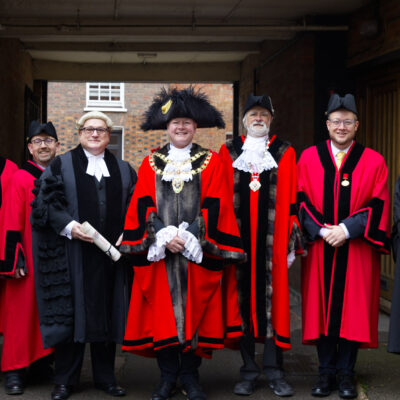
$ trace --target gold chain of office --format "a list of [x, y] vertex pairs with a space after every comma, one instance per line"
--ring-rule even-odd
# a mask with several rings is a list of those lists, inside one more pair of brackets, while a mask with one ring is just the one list
[[206, 154], [208, 154], [202, 165], [199, 167], [190, 171], [191, 175], [195, 175], [202, 172], [207, 166], [210, 161], [212, 154], [209, 150], [202, 150], [197, 153], [189, 158], [185, 160], [181, 161], [176, 161], [170, 160], [164, 155], [160, 153], [156, 152], [150, 154], [149, 159], [150, 166], [154, 170], [157, 175], [166, 175], [165, 170], [161, 170], [160, 168], [157, 168], [154, 162], [154, 157], [158, 157], [167, 164], [173, 165], [176, 169], [176, 173], [178, 176], [175, 176], [172, 180], [172, 187], [175, 193], [180, 193], [183, 188], [184, 184], [184, 180], [180, 176], [181, 172], [180, 168], [184, 165], [188, 163], [192, 163], [199, 158]]

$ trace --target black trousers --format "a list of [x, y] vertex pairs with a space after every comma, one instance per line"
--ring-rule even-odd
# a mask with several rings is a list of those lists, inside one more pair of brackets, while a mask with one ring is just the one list
[[353, 376], [359, 346], [359, 342], [351, 341], [342, 338], [327, 336], [321, 336], [317, 341], [317, 349], [319, 361], [319, 374], [326, 374], [337, 375], [335, 374]]
[[[73, 385], [78, 384], [85, 351], [85, 343], [69, 343], [55, 346], [55, 384]], [[97, 343], [90, 343], [92, 369], [93, 381], [98, 384], [115, 384], [116, 382], [114, 371], [114, 367], [116, 347], [115, 343], [110, 343], [101, 342]]]
[[186, 352], [182, 352], [180, 348], [176, 347], [159, 350], [156, 352], [157, 360], [161, 373], [161, 379], [165, 381], [173, 382], [175, 383], [179, 379], [182, 384], [194, 382], [198, 382], [199, 376], [198, 368], [200, 367], [202, 359], [192, 351]]
[[[284, 377], [283, 366], [283, 362], [282, 349], [276, 345], [274, 339], [270, 338], [265, 340], [262, 364], [262, 368], [268, 380], [278, 379]], [[254, 381], [260, 374], [260, 369], [255, 360], [255, 340], [253, 334], [247, 334], [241, 338], [240, 345], [240, 349], [243, 362], [240, 372], [241, 379], [245, 380]]]

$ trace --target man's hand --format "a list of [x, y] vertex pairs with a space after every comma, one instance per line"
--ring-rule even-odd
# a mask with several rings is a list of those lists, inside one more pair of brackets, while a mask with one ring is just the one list
[[71, 235], [73, 239], [77, 239], [88, 242], [93, 243], [93, 239], [88, 235], [84, 233], [82, 229], [82, 225], [78, 223], [75, 223], [72, 228], [71, 233]]
[[346, 235], [344, 230], [338, 225], [331, 225], [325, 224], [325, 226], [328, 230], [328, 232], [324, 235], [323, 239], [330, 245], [333, 247], [339, 247], [341, 246], [345, 243], [346, 239]]
[[175, 236], [172, 240], [165, 245], [168, 250], [173, 253], [177, 253], [183, 251], [184, 249], [185, 241], [178, 236]]
[[13, 276], [14, 278], [19, 279], [26, 276], [26, 274], [24, 268], [16, 268]]

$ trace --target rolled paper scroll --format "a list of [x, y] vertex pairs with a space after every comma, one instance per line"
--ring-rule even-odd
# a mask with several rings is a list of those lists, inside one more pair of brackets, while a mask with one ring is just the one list
[[121, 256], [121, 253], [106, 239], [88, 222], [86, 221], [81, 224], [84, 233], [92, 237], [94, 244], [98, 246], [103, 252], [115, 262], [118, 261]]

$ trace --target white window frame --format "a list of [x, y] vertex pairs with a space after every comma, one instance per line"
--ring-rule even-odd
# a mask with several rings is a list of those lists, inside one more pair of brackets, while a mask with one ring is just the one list
[[[112, 112], [127, 112], [127, 109], [125, 108], [124, 89], [124, 82], [86, 82], [86, 106], [83, 111], [92, 111], [96, 110]], [[100, 85], [109, 85], [109, 94], [111, 91], [111, 85], [116, 85], [117, 83], [120, 87], [120, 101], [104, 100], [90, 100], [90, 85], [98, 85], [98, 90], [100, 90]]]

